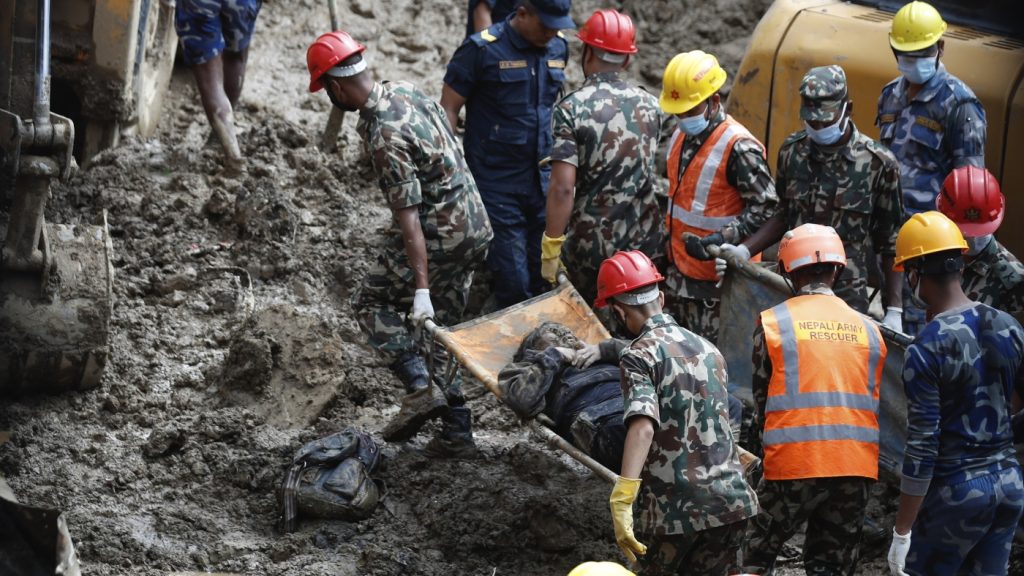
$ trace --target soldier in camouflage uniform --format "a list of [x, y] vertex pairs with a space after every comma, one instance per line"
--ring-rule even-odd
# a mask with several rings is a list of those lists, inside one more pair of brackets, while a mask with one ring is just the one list
[[[983, 167], [987, 129], [986, 116], [982, 104], [970, 88], [961, 80], [947, 71], [941, 60], [944, 52], [944, 42], [941, 38], [947, 27], [937, 10], [927, 3], [914, 1], [904, 5], [894, 17], [889, 40], [901, 75], [887, 84], [879, 96], [876, 123], [880, 131], [880, 141], [892, 151], [899, 163], [905, 211], [909, 215], [935, 209], [937, 195], [946, 176], [955, 168], [968, 165]], [[911, 305], [909, 292], [904, 291], [904, 329], [912, 337], [926, 320], [923, 311]]]
[[248, 52], [262, 0], [179, 0], [170, 4], [175, 7], [175, 28], [180, 41], [182, 58], [192, 68], [204, 110], [214, 133], [220, 142], [225, 155], [225, 174], [235, 176], [246, 170], [237, 139], [233, 112], [241, 92], [245, 75]]
[[774, 214], [778, 200], [762, 144], [725, 112], [719, 89], [725, 84], [727, 74], [714, 57], [699, 50], [676, 55], [665, 69], [659, 104], [664, 112], [678, 117], [677, 127], [668, 145], [669, 210], [666, 221], [669, 264], [666, 275], [667, 307], [684, 327], [713, 342], [718, 340], [720, 291], [712, 256], [705, 249], [715, 244], [726, 250], [746, 250], [740, 243], [756, 231]]
[[[409, 83], [374, 83], [360, 54], [366, 49], [342, 31], [323, 35], [308, 49], [307, 58], [311, 76], [311, 92], [324, 87], [335, 106], [361, 114], [357, 130], [363, 140], [381, 190], [394, 218], [386, 245], [352, 298], [353, 309], [371, 344], [389, 361], [408, 391], [399, 413], [383, 432], [386, 440], [403, 440], [412, 436], [427, 419], [445, 412], [445, 399], [438, 398], [417, 348], [417, 343], [406, 324], [406, 318], [420, 325], [429, 317], [447, 326], [458, 323], [466, 305], [474, 268], [484, 260], [493, 233], [478, 191], [440, 106]], [[444, 391], [450, 411], [445, 417], [442, 434], [430, 442], [427, 450], [438, 454], [468, 452], [471, 448], [470, 415], [456, 381]]]
[[1024, 507], [1024, 485], [1012, 441], [1011, 406], [1020, 408], [1024, 381], [1024, 330], [1009, 314], [970, 300], [961, 289], [962, 252], [967, 246], [955, 224], [939, 212], [917, 213], [902, 227], [897, 242], [896, 264], [906, 269], [908, 285], [925, 306], [931, 319], [907, 349], [903, 375], [907, 404], [908, 426], [898, 513], [888, 559], [892, 572], [915, 576], [938, 574], [1007, 574], [1013, 532]]
[[878, 422], [879, 380], [886, 356], [885, 344], [877, 327], [839, 299], [831, 290], [846, 260], [841, 239], [830, 227], [806, 223], [784, 235], [779, 250], [780, 269], [790, 278], [795, 295], [789, 300], [761, 313], [753, 337], [752, 391], [756, 407], [752, 433], [751, 451], [763, 457], [764, 475], [757, 489], [762, 511], [754, 520], [743, 543], [743, 573], [771, 574], [784, 543], [806, 524], [803, 559], [807, 574], [852, 575], [858, 561], [862, 527], [871, 484], [878, 477]]
[[802, 100], [800, 115], [805, 122], [805, 128], [790, 135], [780, 148], [775, 179], [779, 200], [778, 211], [762, 228], [744, 243], [752, 253], [758, 253], [781, 239], [784, 232], [805, 223], [812, 223], [831, 226], [843, 240], [847, 264], [834, 289], [836, 295], [861, 313], [868, 312], [868, 269], [877, 266], [876, 259], [880, 257], [885, 275], [887, 313], [884, 322], [896, 331], [902, 331], [902, 274], [892, 271], [896, 235], [903, 220], [903, 212], [898, 165], [890, 151], [859, 131], [852, 120], [853, 103], [849, 100], [845, 72], [839, 65], [814, 67], [805, 75], [799, 89]]
[[[622, 354], [620, 363], [627, 432], [621, 470], [609, 500], [618, 544], [631, 562], [639, 554], [640, 575], [655, 575], [688, 573], [721, 576], [732, 573], [748, 519], [757, 513], [757, 497], [745, 479], [729, 422], [726, 367], [723, 355], [705, 339], [679, 326], [662, 308], [664, 296], [656, 284], [662, 278], [648, 257], [637, 251], [618, 253], [604, 263], [599, 273], [597, 307], [609, 305], [623, 326], [637, 337]], [[638, 501], [638, 532], [651, 548], [637, 541], [633, 531], [633, 501]]]
[[634, 26], [628, 16], [609, 9], [596, 11], [577, 35], [584, 44], [582, 64], [586, 79], [582, 87], [564, 97], [553, 110], [552, 172], [547, 195], [547, 224], [541, 247], [542, 277], [555, 284], [560, 256], [572, 284], [589, 303], [596, 295], [596, 276], [602, 261], [620, 250], [640, 250], [656, 260], [662, 251], [662, 213], [656, 194], [655, 160], [663, 117], [655, 97], [625, 78], [625, 69], [636, 51]]
[[969, 247], [965, 255], [966, 266], [961, 283], [967, 298], [986, 304], [1010, 314], [1019, 322], [1024, 322], [1024, 265], [998, 241], [994, 237], [1005, 215], [1005, 199], [996, 178], [985, 169], [972, 166], [965, 166], [956, 169], [945, 179], [942, 192], [937, 199], [937, 209], [956, 223]]

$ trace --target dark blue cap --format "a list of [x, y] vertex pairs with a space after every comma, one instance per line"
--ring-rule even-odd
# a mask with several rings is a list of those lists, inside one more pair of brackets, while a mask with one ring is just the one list
[[534, 7], [543, 25], [548, 28], [558, 30], [576, 28], [575, 24], [570, 16], [571, 6], [571, 0], [529, 0]]

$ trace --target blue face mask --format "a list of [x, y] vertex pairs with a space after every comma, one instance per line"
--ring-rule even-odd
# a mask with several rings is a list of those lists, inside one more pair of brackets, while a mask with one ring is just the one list
[[695, 136], [703, 132], [709, 126], [710, 119], [706, 117], [707, 112], [710, 107], [709, 103], [704, 113], [695, 116], [687, 117], [680, 117], [678, 125], [680, 130], [685, 134], [689, 136]]
[[933, 56], [920, 58], [904, 56], [897, 57], [899, 71], [910, 83], [920, 85], [927, 83], [935, 74], [937, 70], [937, 57]]
[[845, 116], [846, 106], [845, 103], [838, 121], [821, 129], [813, 129], [806, 121], [804, 122], [805, 130], [809, 138], [817, 144], [825, 146], [829, 146], [835, 144], [845, 133], [848, 122]]
[[966, 253], [969, 256], [975, 256], [981, 253], [988, 245], [992, 239], [992, 234], [975, 237], [964, 237], [968, 245], [968, 249]]

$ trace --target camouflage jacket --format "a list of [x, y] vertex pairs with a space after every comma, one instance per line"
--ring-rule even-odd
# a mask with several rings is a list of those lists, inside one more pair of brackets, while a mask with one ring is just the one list
[[[573, 395], [581, 398], [561, 398], [563, 382], [581, 372], [567, 363], [553, 346], [540, 352], [528, 350], [521, 361], [507, 364], [498, 374], [498, 384], [504, 402], [521, 418], [532, 418], [543, 412], [555, 422], [557, 428], [566, 428], [582, 406], [577, 406], [579, 400], [595, 403], [606, 400], [609, 392], [615, 397], [621, 397], [618, 382], [619, 369], [617, 365], [621, 352], [629, 342], [623, 340], [609, 339], [599, 345], [600, 360], [587, 369], [592, 371], [612, 369], [616, 385], [608, 391], [587, 390], [571, 391]], [[591, 379], [592, 384], [603, 379]]]
[[[459, 146], [439, 105], [412, 85], [404, 82], [374, 84], [366, 105], [361, 111], [357, 129], [366, 147], [380, 188], [392, 212], [416, 205], [429, 256], [449, 260], [473, 253], [489, 243], [493, 235], [490, 223], [474, 180], [467, 167]], [[404, 252], [404, 245], [396, 219], [391, 230], [392, 248]]]
[[1019, 322], [1024, 323], [1024, 265], [998, 241], [993, 238], [986, 248], [967, 264], [962, 277], [962, 286], [968, 298], [988, 305], [1008, 313]]
[[565, 250], [588, 256], [595, 271], [602, 261], [619, 250], [638, 249], [650, 255], [660, 250], [662, 217], [656, 191], [655, 161], [663, 116], [656, 97], [629, 83], [615, 71], [589, 75], [581, 88], [567, 95], [555, 107], [553, 115], [553, 144], [551, 159], [568, 163], [578, 168], [573, 212], [568, 229]]
[[[737, 244], [758, 230], [776, 212], [778, 201], [775, 185], [763, 149], [759, 143], [750, 139], [740, 139], [734, 146], [726, 166], [725, 175], [728, 183], [737, 189], [744, 202], [744, 209], [736, 219], [721, 229], [727, 243]], [[668, 174], [669, 181], [681, 179], [686, 168], [718, 125], [725, 120], [726, 114], [721, 106], [718, 112], [712, 119], [704, 132], [694, 137], [686, 137], [681, 147], [678, 174]], [[717, 281], [700, 281], [683, 276], [682, 296], [697, 298], [719, 299], [720, 291], [714, 287]], [[666, 149], [670, 154], [672, 146], [671, 140]], [[671, 250], [667, 252], [671, 259]]]
[[852, 135], [845, 145], [825, 147], [814, 144], [803, 130], [793, 133], [779, 150], [775, 184], [779, 195], [779, 209], [789, 230], [806, 223], [832, 226], [842, 239], [848, 263], [835, 288], [835, 294], [861, 312], [866, 314], [868, 303], [868, 270], [876, 255], [895, 256], [895, 241], [903, 219], [902, 197], [899, 176], [899, 166], [891, 152], [862, 133], [850, 122]]
[[728, 417], [727, 377], [724, 357], [711, 343], [681, 327], [666, 313], [649, 318], [641, 334], [623, 353], [620, 361], [626, 421], [639, 416], [651, 418], [655, 426], [654, 439], [641, 474], [642, 483], [637, 503], [639, 514], [638, 533], [658, 535], [688, 534], [733, 523], [754, 516], [758, 507], [756, 495], [744, 478]]
[[1010, 403], [1013, 391], [1024, 387], [1024, 333], [1019, 323], [1009, 315], [984, 304], [972, 303], [966, 306], [940, 313], [927, 324], [906, 350], [903, 377], [907, 401], [908, 428], [903, 467], [902, 492], [912, 495], [926, 495], [932, 478], [939, 479], [946, 485], [956, 484], [1018, 464], [1012, 440]]
[[905, 209], [910, 214], [934, 209], [937, 195], [946, 176], [955, 168], [967, 165], [984, 167], [984, 150], [987, 133], [987, 123], [984, 110], [980, 102], [968, 86], [947, 71], [941, 61], [937, 72], [912, 99], [907, 97], [908, 82], [901, 76], [884, 87], [879, 98], [876, 122], [880, 130], [879, 140], [892, 151], [900, 164]]

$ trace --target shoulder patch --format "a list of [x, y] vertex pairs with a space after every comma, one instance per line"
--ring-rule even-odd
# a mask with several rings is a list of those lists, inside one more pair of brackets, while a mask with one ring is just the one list
[[493, 35], [489, 30], [486, 29], [482, 31], [481, 30], [480, 35], [482, 39], [488, 42], [492, 42], [497, 40], [497, 36]]
[[564, 39], [566, 39], [566, 37], [563, 33], [562, 31], [558, 31], [557, 34], [558, 37]]
[[504, 29], [504, 23], [500, 22], [482, 30], [479, 32], [470, 36], [470, 40], [474, 42], [476, 45], [481, 46], [494, 42], [500, 38]]
[[894, 122], [896, 119], [896, 114], [892, 113], [887, 113], [885, 114], [878, 114], [877, 120], [879, 124], [885, 124]]

